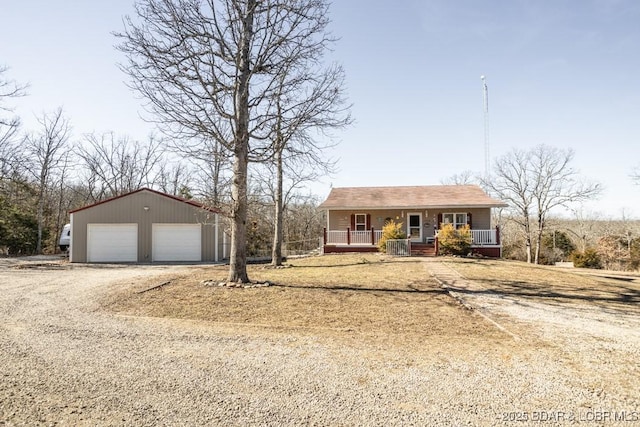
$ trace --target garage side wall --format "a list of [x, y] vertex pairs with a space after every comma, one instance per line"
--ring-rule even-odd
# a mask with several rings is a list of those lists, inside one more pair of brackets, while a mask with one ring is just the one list
[[[152, 262], [152, 223], [196, 224], [202, 224], [202, 261], [215, 261], [215, 232], [216, 214], [180, 201], [176, 200], [152, 192], [142, 191], [105, 202], [73, 213], [71, 258], [72, 262], [87, 262], [87, 225], [92, 223], [113, 224], [138, 223], [138, 262]], [[218, 234], [222, 237], [222, 229]], [[223, 253], [219, 252], [220, 259]]]

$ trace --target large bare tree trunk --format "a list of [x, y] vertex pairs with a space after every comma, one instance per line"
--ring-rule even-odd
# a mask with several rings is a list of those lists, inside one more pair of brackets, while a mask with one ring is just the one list
[[237, 126], [234, 143], [234, 153], [232, 195], [232, 240], [228, 281], [246, 283], [249, 279], [246, 267], [247, 255], [247, 236], [246, 231], [248, 199], [247, 195], [249, 132], [249, 79], [251, 74], [249, 57], [251, 41], [253, 34], [253, 22], [256, 4], [256, 0], [248, 0], [247, 5], [247, 13], [243, 20], [243, 29], [240, 47], [240, 58], [238, 64], [238, 71], [237, 86], [235, 94], [235, 118]]
[[282, 243], [284, 239], [283, 220], [283, 176], [282, 153], [280, 150], [276, 155], [276, 173], [275, 210], [274, 239], [272, 249], [272, 266], [278, 266], [282, 265]]
[[228, 278], [228, 282], [234, 282], [245, 283], [249, 282], [246, 266], [247, 260], [247, 230], [246, 226], [247, 218], [247, 172], [248, 166], [246, 149], [240, 150], [235, 153], [233, 169], [234, 177], [232, 184], [232, 217], [230, 266]]

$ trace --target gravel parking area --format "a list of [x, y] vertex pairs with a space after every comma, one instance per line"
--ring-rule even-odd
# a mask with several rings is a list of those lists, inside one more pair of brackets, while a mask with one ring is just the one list
[[[254, 326], [119, 315], [104, 310], [100, 303], [108, 293], [154, 277], [159, 282], [189, 271], [189, 266], [81, 266], [54, 259], [22, 261], [0, 260], [0, 425], [128, 425], [574, 425], [640, 425], [639, 351], [638, 318], [621, 319], [616, 313], [590, 312], [588, 304], [573, 311], [550, 308], [542, 302], [512, 300], [507, 303], [498, 295], [478, 295], [472, 302], [518, 338], [505, 333], [490, 340], [463, 339], [442, 341], [435, 337], [399, 347], [356, 338], [347, 340], [312, 333]], [[485, 328], [497, 328], [488, 320]], [[475, 316], [473, 309], [464, 315]]]

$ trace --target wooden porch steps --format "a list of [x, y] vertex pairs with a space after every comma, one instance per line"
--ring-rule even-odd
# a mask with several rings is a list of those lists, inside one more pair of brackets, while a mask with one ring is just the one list
[[436, 253], [435, 244], [413, 243], [411, 245], [411, 255], [414, 256], [435, 257]]

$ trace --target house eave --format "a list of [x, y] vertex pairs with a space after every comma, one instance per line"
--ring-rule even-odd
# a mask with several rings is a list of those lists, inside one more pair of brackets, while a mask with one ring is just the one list
[[414, 205], [392, 206], [386, 206], [382, 207], [378, 206], [333, 206], [329, 207], [325, 206], [320, 206], [319, 209], [328, 211], [333, 210], [348, 210], [352, 211], [357, 210], [404, 210], [413, 209], [417, 210], [440, 209], [464, 209], [487, 208], [492, 208], [509, 207], [505, 204], [498, 204], [494, 205], [488, 204], [458, 204], [454, 205], [448, 204], [450, 205]]

